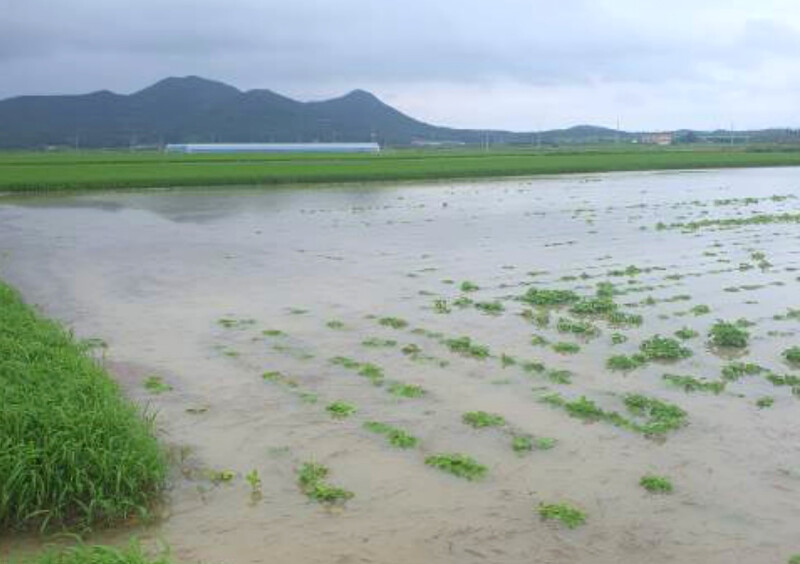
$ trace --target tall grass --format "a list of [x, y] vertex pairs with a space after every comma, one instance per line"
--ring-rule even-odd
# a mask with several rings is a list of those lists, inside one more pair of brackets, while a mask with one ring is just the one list
[[153, 420], [123, 398], [116, 384], [73, 337], [59, 325], [43, 318], [23, 302], [12, 288], [0, 281], [0, 530], [68, 526], [88, 527], [123, 520], [144, 512], [162, 486], [166, 472], [166, 459], [154, 435]]

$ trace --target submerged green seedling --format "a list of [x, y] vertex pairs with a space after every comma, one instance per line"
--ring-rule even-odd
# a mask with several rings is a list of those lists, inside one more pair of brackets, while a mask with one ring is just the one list
[[426, 393], [425, 389], [418, 385], [405, 384], [400, 382], [393, 382], [389, 388], [389, 393], [397, 397], [412, 398], [418, 398], [423, 397]]
[[691, 376], [671, 374], [665, 374], [661, 377], [665, 380], [687, 392], [704, 391], [710, 392], [718, 394], [725, 390], [726, 384], [726, 380], [710, 381], [702, 379], [698, 379]]
[[575, 354], [580, 351], [580, 347], [577, 343], [563, 342], [557, 342], [552, 345], [552, 350], [560, 354]]
[[371, 363], [365, 363], [360, 365], [358, 372], [359, 375], [369, 379], [372, 384], [377, 386], [382, 385], [384, 378], [384, 373], [382, 368]]
[[154, 394], [159, 394], [170, 391], [173, 389], [169, 384], [165, 383], [161, 377], [156, 375], [152, 375], [147, 377], [144, 383], [144, 387], [149, 391]]
[[439, 454], [426, 457], [425, 464], [434, 467], [451, 474], [471, 481], [478, 480], [484, 477], [488, 471], [488, 468], [467, 455], [454, 453], [450, 454]]
[[374, 433], [385, 435], [389, 444], [395, 447], [405, 449], [415, 447], [418, 443], [418, 439], [403, 430], [381, 422], [371, 421], [364, 423], [364, 428]]
[[473, 427], [474, 428], [480, 428], [502, 426], [506, 424], [505, 420], [501, 415], [493, 414], [483, 411], [473, 411], [463, 414], [462, 419], [464, 423]]
[[683, 327], [675, 332], [675, 336], [683, 340], [689, 340], [697, 337], [699, 334], [698, 332], [692, 329], [687, 327]]
[[800, 346], [794, 346], [783, 351], [782, 356], [789, 364], [793, 365], [800, 366]]
[[709, 332], [709, 341], [714, 347], [740, 349], [747, 347], [749, 336], [748, 332], [740, 327], [735, 323], [721, 321], [717, 321], [712, 327]]
[[262, 494], [262, 483], [257, 469], [254, 469], [246, 475], [245, 478], [251, 488], [251, 497], [254, 499], [260, 498]]
[[759, 398], [756, 402], [756, 406], [761, 409], [772, 407], [774, 403], [774, 398], [767, 396]]
[[356, 412], [357, 408], [350, 404], [340, 401], [336, 401], [326, 406], [326, 411], [333, 417], [339, 419], [346, 418], [350, 416]]
[[766, 371], [766, 369], [754, 363], [732, 362], [722, 368], [722, 378], [727, 381], [736, 381], [745, 376], [751, 376], [760, 374]]
[[687, 348], [682, 346], [679, 341], [668, 337], [663, 337], [658, 334], [642, 342], [640, 346], [641, 353], [649, 360], [678, 360], [692, 356], [692, 351]]
[[463, 281], [460, 286], [460, 290], [463, 292], [472, 292], [476, 291], [480, 289], [478, 285], [470, 281]]
[[475, 302], [474, 305], [475, 308], [486, 314], [493, 315], [498, 315], [503, 312], [505, 308], [501, 302], [497, 301], [485, 301], [483, 302]]
[[345, 489], [328, 484], [325, 479], [329, 474], [329, 469], [323, 465], [316, 463], [304, 463], [298, 473], [298, 483], [302, 491], [312, 500], [322, 503], [331, 504], [342, 503], [355, 496], [353, 493]]
[[484, 359], [490, 356], [490, 354], [488, 346], [476, 344], [471, 341], [470, 337], [462, 336], [463, 337], [447, 339], [444, 342], [452, 352], [455, 352], [468, 357], [479, 359]]
[[654, 475], [645, 475], [640, 480], [639, 484], [650, 493], [672, 493], [673, 489], [673, 486], [670, 480], [666, 477]]
[[635, 354], [630, 356], [624, 355], [614, 355], [606, 360], [606, 367], [611, 370], [624, 371], [629, 371], [643, 366], [647, 360], [643, 354]]
[[384, 317], [379, 319], [379, 324], [383, 326], [390, 327], [394, 329], [402, 329], [407, 327], [409, 323], [405, 320], [397, 317]]
[[586, 522], [586, 514], [577, 508], [566, 503], [549, 504], [541, 503], [538, 509], [538, 513], [543, 520], [557, 520], [572, 530]]
[[533, 440], [531, 436], [524, 435], [513, 436], [511, 446], [513, 451], [519, 453], [529, 452], [529, 451], [533, 450]]

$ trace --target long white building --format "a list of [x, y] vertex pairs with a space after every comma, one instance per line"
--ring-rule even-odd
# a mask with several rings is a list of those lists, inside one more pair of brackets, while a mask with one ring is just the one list
[[380, 146], [372, 141], [367, 143], [217, 143], [195, 144], [168, 144], [165, 148], [165, 152], [184, 153], [376, 153], [380, 152]]

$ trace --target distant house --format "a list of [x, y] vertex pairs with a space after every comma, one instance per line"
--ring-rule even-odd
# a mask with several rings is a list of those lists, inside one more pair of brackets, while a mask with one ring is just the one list
[[648, 133], [642, 134], [640, 139], [641, 143], [645, 144], [668, 145], [673, 144], [674, 140], [674, 133], [670, 132], [655, 132], [653, 133]]
[[182, 153], [314, 153], [380, 153], [380, 146], [376, 143], [370, 142], [368, 143], [214, 143], [192, 144], [168, 144], [165, 148], [165, 152]]

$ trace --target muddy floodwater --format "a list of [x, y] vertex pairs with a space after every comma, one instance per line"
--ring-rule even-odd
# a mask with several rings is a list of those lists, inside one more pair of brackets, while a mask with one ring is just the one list
[[[799, 368], [781, 357], [784, 350], [800, 344], [800, 225], [779, 214], [800, 212], [800, 169], [780, 169], [580, 175], [539, 179], [274, 189], [213, 188], [0, 198], [0, 276], [83, 338], [101, 338], [108, 346], [98, 353], [131, 397], [157, 411], [159, 431], [175, 462], [170, 487], [158, 521], [144, 528], [100, 535], [102, 542], [125, 542], [132, 533], [149, 542], [164, 541], [182, 562], [255, 563], [753, 563], [784, 562], [800, 549], [800, 403]], [[584, 396], [603, 411], [642, 422], [623, 402], [632, 393], [677, 406], [687, 414], [678, 427], [653, 435], [614, 420], [572, 413], [565, 405]], [[574, 301], [556, 307], [518, 300], [532, 289], [569, 290], [587, 300], [600, 288], [610, 293], [623, 320], [573, 312]], [[611, 370], [606, 363], [612, 355], [634, 355], [652, 335], [676, 338], [692, 355], [676, 361], [648, 360], [632, 370]], [[297, 470], [308, 461], [328, 467], [327, 482], [354, 494], [345, 503], [327, 504], [311, 500], [299, 488]], [[426, 464], [426, 457], [443, 453], [464, 453], [487, 468], [482, 479], [469, 481]], [[708, 331], [717, 320], [730, 321], [750, 335], [746, 349], [709, 347]], [[539, 516], [539, 504], [566, 503], [585, 513], [586, 523], [573, 529]], [[363, 424], [369, 421], [387, 423], [419, 439], [412, 448], [398, 448]], [[646, 473], [668, 477], [675, 491], [653, 495], [638, 484]], [[504, 424], [475, 429], [461, 420], [471, 410], [502, 416]], [[0, 540], [3, 553], [23, 551], [40, 540], [20, 537]], [[675, 383], [665, 373], [721, 385], [714, 390]], [[338, 400], [356, 409], [348, 417], [334, 418], [327, 407]], [[759, 365], [748, 374], [722, 370], [733, 362]], [[760, 223], [703, 221], [757, 216], [773, 218]], [[157, 394], [144, 385], [153, 375], [171, 389]]]

